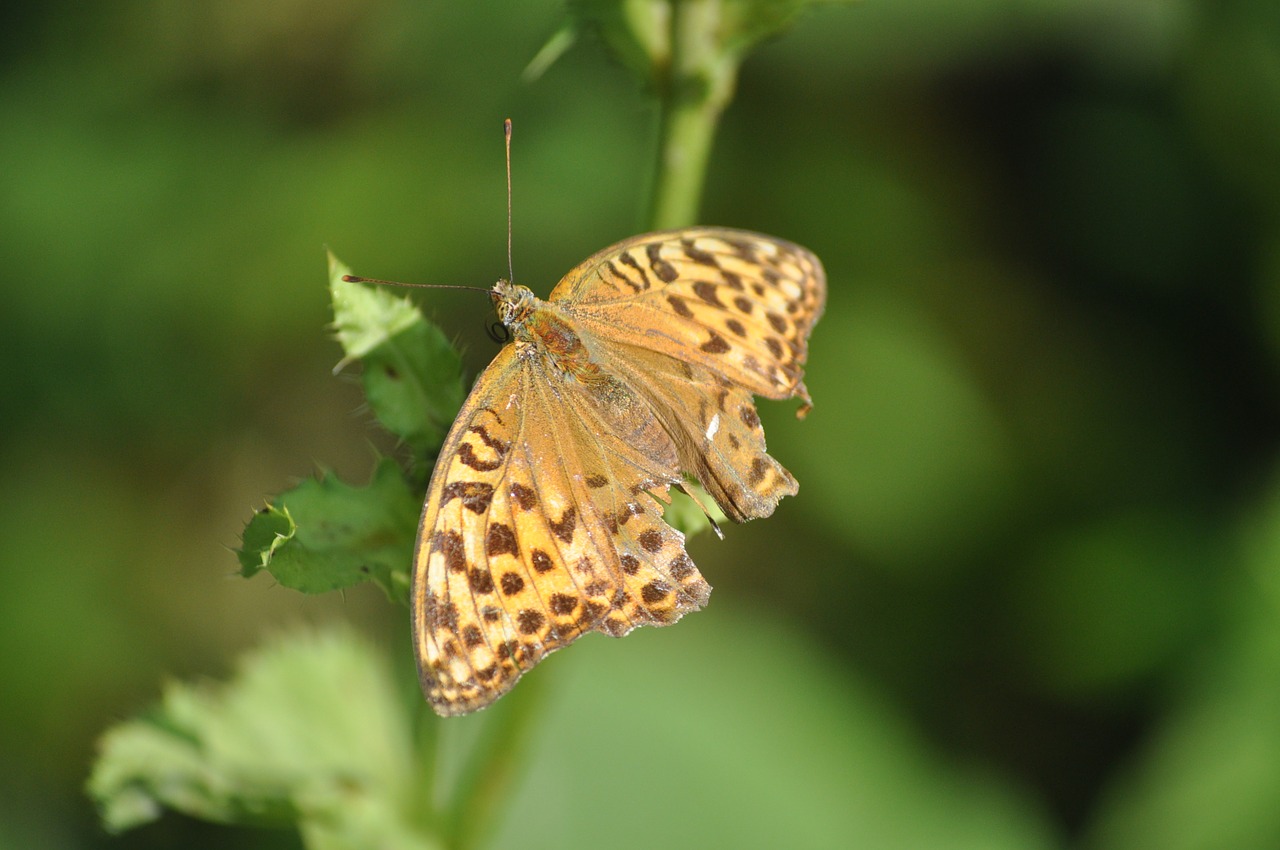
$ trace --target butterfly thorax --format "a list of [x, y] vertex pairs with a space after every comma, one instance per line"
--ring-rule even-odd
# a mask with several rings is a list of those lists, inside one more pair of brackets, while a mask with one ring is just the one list
[[509, 330], [522, 356], [543, 358], [552, 372], [585, 383], [607, 381], [608, 377], [594, 360], [579, 334], [555, 304], [540, 300], [527, 288], [501, 279], [494, 287], [492, 295], [499, 318]]

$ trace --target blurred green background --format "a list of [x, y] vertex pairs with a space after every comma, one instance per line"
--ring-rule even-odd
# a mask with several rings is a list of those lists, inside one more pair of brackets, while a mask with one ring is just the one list
[[[701, 220], [769, 232], [812, 247], [828, 266], [831, 303], [813, 338], [809, 384], [817, 409], [801, 424], [786, 405], [763, 404], [771, 450], [802, 482], [773, 518], [693, 541], [690, 551], [717, 590], [710, 608], [670, 630], [646, 630], [618, 643], [595, 635], [539, 668], [553, 692], [495, 845], [1198, 848], [1280, 847], [1280, 6], [1271, 0], [869, 0], [816, 9], [748, 59], [713, 153]], [[369, 588], [317, 598], [234, 576], [237, 535], [254, 507], [321, 465], [363, 482], [380, 446], [354, 380], [330, 372], [340, 353], [326, 332], [325, 244], [362, 274], [486, 287], [506, 271], [501, 118], [514, 118], [515, 277], [543, 296], [582, 257], [640, 229], [655, 133], [652, 104], [602, 46], [587, 37], [535, 83], [520, 82], [521, 69], [564, 20], [561, 4], [210, 0], [196, 5], [136, 0], [119, 4], [11, 3], [0, 39], [0, 255], [5, 273], [0, 321], [0, 564], [0, 845], [7, 847], [295, 847], [296, 836], [215, 827], [174, 815], [117, 839], [103, 836], [82, 789], [100, 732], [154, 702], [165, 678], [226, 677], [237, 655], [298, 623], [358, 622], [407, 677], [407, 615]], [[472, 374], [496, 352], [483, 333], [488, 304], [461, 292], [418, 299], [465, 348]]]

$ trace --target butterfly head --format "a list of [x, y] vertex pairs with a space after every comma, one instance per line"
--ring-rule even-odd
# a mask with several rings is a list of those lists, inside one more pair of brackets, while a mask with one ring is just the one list
[[514, 284], [501, 278], [494, 286], [490, 293], [498, 316], [503, 325], [515, 333], [535, 307], [537, 299], [529, 289], [523, 286]]

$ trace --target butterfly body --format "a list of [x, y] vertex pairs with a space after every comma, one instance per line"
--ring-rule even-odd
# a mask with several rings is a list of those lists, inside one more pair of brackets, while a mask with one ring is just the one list
[[522, 358], [541, 357], [547, 361], [544, 368], [548, 374], [587, 383], [601, 380], [604, 376], [599, 364], [593, 360], [571, 322], [558, 306], [538, 299], [527, 288], [500, 281], [495, 286], [494, 294], [500, 313], [507, 313], [512, 317], [504, 321], [517, 347], [517, 356]]
[[801, 378], [808, 336], [825, 300], [825, 278], [818, 258], [796, 245], [756, 234], [720, 228], [699, 228], [636, 236], [598, 253], [568, 273], [545, 302], [525, 287], [499, 280], [491, 295], [512, 340], [478, 379], [444, 444], [430, 485], [415, 557], [413, 603], [415, 647], [426, 698], [440, 714], [466, 713], [491, 703], [546, 654], [593, 630], [620, 637], [639, 624], [668, 624], [707, 603], [710, 587], [683, 549], [684, 537], [661, 520], [668, 489], [698, 479], [729, 517], [737, 521], [770, 515], [780, 498], [798, 491], [794, 477], [767, 453], [752, 395], [802, 398], [801, 416], [812, 406]]

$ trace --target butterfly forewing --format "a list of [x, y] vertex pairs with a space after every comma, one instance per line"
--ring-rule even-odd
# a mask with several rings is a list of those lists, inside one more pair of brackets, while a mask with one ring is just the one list
[[457, 714], [480, 708], [497, 698], [542, 657], [593, 629], [618, 637], [640, 624], [667, 624], [704, 604], [711, 590], [683, 549], [683, 536], [661, 521], [661, 508], [649, 491], [661, 493], [680, 480], [678, 454], [647, 403], [615, 381], [606, 387], [588, 386], [549, 370], [548, 360], [519, 341], [506, 349], [481, 377], [454, 425], [434, 474], [419, 535], [412, 603], [420, 671], [427, 698], [440, 714]]
[[800, 246], [740, 230], [696, 228], [634, 237], [600, 252], [567, 274], [545, 303], [506, 283], [494, 288], [514, 339], [477, 380], [444, 445], [430, 485], [415, 558], [412, 600], [416, 649], [424, 691], [437, 713], [460, 714], [488, 705], [548, 653], [593, 630], [617, 636], [640, 624], [667, 624], [705, 604], [711, 589], [684, 550], [684, 537], [661, 520], [668, 489], [688, 476], [698, 479], [733, 520], [770, 515], [780, 498], [797, 492], [796, 480], [768, 454], [752, 395], [801, 398], [806, 411], [810, 402], [802, 379], [809, 332], [823, 309], [826, 282], [818, 259]]
[[654, 348], [711, 369], [753, 393], [774, 399], [801, 397], [806, 412], [811, 401], [802, 381], [809, 332], [820, 316], [825, 304], [825, 273], [817, 257], [799, 245], [754, 233], [720, 228], [695, 228], [637, 236], [597, 253], [570, 272], [553, 291], [549, 300], [567, 302], [574, 316], [590, 323], [590, 331], [601, 339]]
[[738, 521], [770, 515], [780, 498], [798, 492], [794, 477], [768, 454], [752, 394], [775, 398], [799, 397], [804, 402], [797, 415], [805, 415], [811, 403], [803, 379], [808, 335], [825, 304], [825, 274], [817, 257], [799, 245], [749, 232], [708, 227], [633, 237], [594, 255], [569, 273], [552, 293], [552, 301], [563, 301], [584, 335], [596, 341], [595, 352], [667, 414], [681, 452], [681, 469], [699, 480], [730, 518]]

